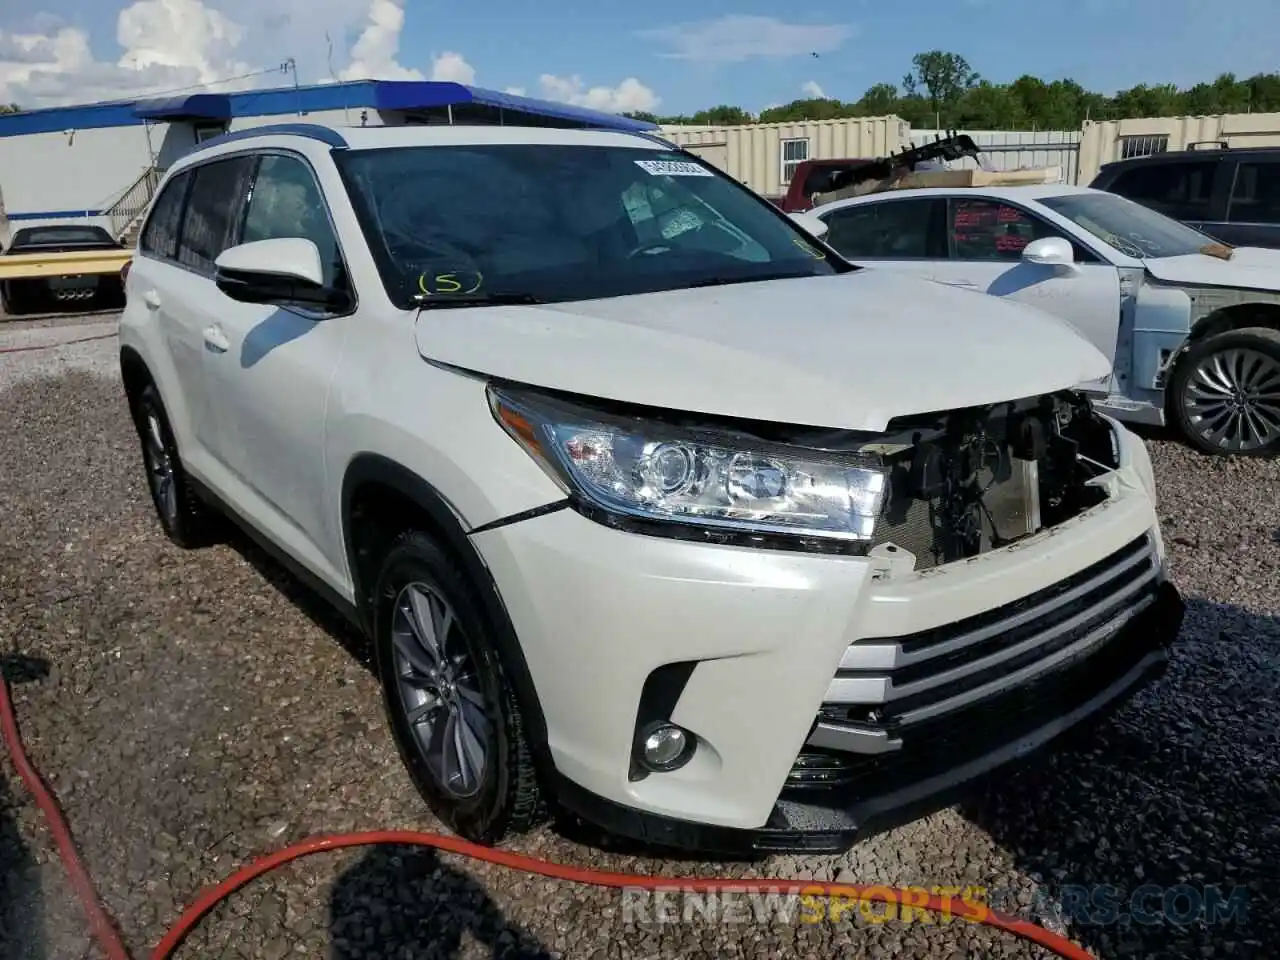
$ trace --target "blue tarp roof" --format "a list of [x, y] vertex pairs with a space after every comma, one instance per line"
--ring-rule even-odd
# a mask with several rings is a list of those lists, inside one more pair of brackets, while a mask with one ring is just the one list
[[363, 81], [226, 93], [199, 93], [167, 98], [112, 102], [36, 110], [0, 116], [0, 137], [141, 124], [146, 121], [193, 120], [225, 121], [237, 117], [300, 115], [348, 109], [413, 110], [475, 104], [607, 128], [637, 131], [656, 129], [656, 125], [600, 111], [449, 82], [419, 81]]

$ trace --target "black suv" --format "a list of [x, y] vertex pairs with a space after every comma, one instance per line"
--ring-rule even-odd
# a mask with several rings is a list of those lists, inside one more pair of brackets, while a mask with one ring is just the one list
[[1124, 196], [1187, 224], [1229, 245], [1280, 248], [1280, 147], [1244, 149], [1220, 148], [1161, 153], [1104, 164], [1090, 187]]

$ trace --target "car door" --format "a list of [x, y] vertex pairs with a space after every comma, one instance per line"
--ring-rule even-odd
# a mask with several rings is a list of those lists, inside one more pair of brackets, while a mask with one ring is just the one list
[[1229, 200], [1225, 223], [1209, 225], [1210, 233], [1231, 245], [1280, 248], [1280, 155], [1256, 156], [1232, 162], [1229, 179]]
[[820, 207], [812, 212], [828, 224], [829, 230], [823, 240], [849, 261], [877, 268], [899, 271], [927, 279], [933, 279], [935, 265], [946, 257], [945, 225], [946, 201], [937, 197], [886, 197], [838, 207], [826, 212]]
[[[1020, 302], [1044, 310], [1070, 323], [1114, 364], [1120, 325], [1121, 297], [1119, 271], [1076, 239], [1024, 206], [996, 198], [977, 196], [949, 196], [947, 203], [947, 238], [949, 258], [935, 267], [936, 281]], [[1047, 237], [1061, 237], [1071, 243], [1076, 256], [1074, 271], [1022, 261], [1022, 251], [1029, 242]], [[1111, 376], [1079, 385], [1091, 392], [1110, 392]]]
[[[336, 588], [341, 588], [339, 534], [326, 510], [325, 423], [329, 387], [354, 320], [351, 313], [336, 317], [299, 305], [271, 306], [236, 302], [214, 288], [211, 297], [214, 315], [205, 362], [208, 379], [216, 393], [220, 415], [216, 451], [218, 460], [237, 485], [237, 502], [249, 504], [247, 519]], [[326, 285], [350, 289], [350, 280], [327, 204], [310, 164], [298, 154], [272, 151], [259, 156], [234, 240], [239, 243], [281, 238], [306, 238], [320, 249]]]
[[192, 185], [202, 167], [181, 172], [169, 180], [158, 196], [139, 241], [139, 261], [134, 270], [135, 291], [154, 319], [170, 369], [154, 371], [187, 467], [199, 474], [208, 458], [215, 431], [211, 399], [202, 364], [203, 343], [198, 305], [207, 299], [206, 278], [191, 267], [190, 251], [183, 251], [182, 240]]

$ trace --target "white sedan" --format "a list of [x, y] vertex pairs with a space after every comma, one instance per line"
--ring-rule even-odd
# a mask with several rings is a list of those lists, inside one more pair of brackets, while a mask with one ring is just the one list
[[1076, 327], [1113, 361], [1112, 374], [1080, 386], [1094, 395], [1098, 407], [1123, 420], [1175, 426], [1199, 449], [1211, 453], [1268, 456], [1280, 453], [1280, 250], [1223, 247], [1211, 238], [1123, 197], [1082, 187], [1039, 185], [891, 190], [832, 203], [811, 211], [829, 227], [824, 240], [849, 260], [879, 268], [892, 269], [1039, 307]]

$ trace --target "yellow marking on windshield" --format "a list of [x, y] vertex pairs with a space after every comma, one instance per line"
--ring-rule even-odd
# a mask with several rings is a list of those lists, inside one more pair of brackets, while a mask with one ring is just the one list
[[428, 289], [427, 282], [427, 273], [420, 274], [418, 281], [418, 287], [422, 294], [428, 296], [440, 294], [450, 294], [461, 293], [465, 295], [475, 293], [483, 284], [483, 274], [479, 271], [475, 272], [476, 279], [474, 285], [469, 288], [464, 287], [463, 283], [459, 281], [457, 273], [444, 273], [435, 275], [432, 279], [432, 284], [435, 289]]

